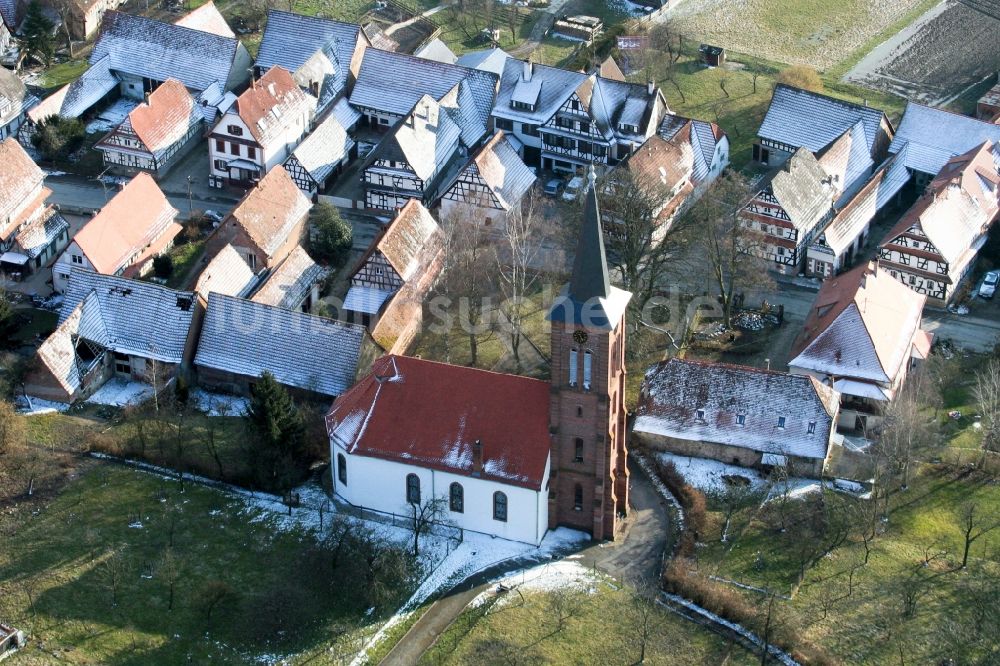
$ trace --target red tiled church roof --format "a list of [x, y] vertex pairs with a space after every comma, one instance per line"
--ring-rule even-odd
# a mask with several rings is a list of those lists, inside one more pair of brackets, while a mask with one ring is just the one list
[[473, 467], [473, 445], [478, 440], [482, 445], [482, 470], [478, 478], [540, 490], [550, 451], [549, 420], [549, 383], [540, 380], [401, 356], [386, 356], [375, 362], [371, 374], [338, 398], [326, 418], [328, 433], [350, 453], [389, 460], [466, 476], [476, 476]]

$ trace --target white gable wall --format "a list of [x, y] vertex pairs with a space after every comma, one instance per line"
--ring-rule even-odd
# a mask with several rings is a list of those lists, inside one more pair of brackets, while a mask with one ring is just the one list
[[[74, 240], [68, 246], [60, 256], [53, 266], [52, 270], [53, 284], [54, 290], [60, 293], [64, 293], [68, 284], [71, 271], [73, 266], [77, 266], [90, 270], [94, 270], [93, 266]], [[74, 257], [78, 258], [79, 262], [74, 262]]]
[[[331, 468], [334, 492], [352, 505], [408, 517], [413, 516], [413, 509], [406, 501], [406, 478], [408, 474], [417, 474], [420, 479], [421, 501], [426, 502], [430, 497], [443, 498], [445, 511], [440, 520], [468, 530], [535, 545], [540, 543], [548, 528], [548, 510], [547, 491], [550, 465], [547, 461], [540, 491], [381, 459], [349, 454], [338, 442], [332, 442], [331, 447]], [[456, 513], [448, 510], [450, 486], [454, 482], [460, 483], [464, 490], [464, 513]], [[498, 491], [505, 493], [508, 501], [507, 522], [499, 521], [493, 519], [493, 494]], [[338, 477], [338, 455], [344, 455], [347, 461], [347, 484], [342, 484]]]

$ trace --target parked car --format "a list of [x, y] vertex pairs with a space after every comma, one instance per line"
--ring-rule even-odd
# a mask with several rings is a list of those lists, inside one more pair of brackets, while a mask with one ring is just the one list
[[211, 220], [213, 223], [213, 228], [218, 227], [224, 219], [222, 215], [214, 210], [209, 209], [204, 211], [204, 217]]
[[978, 295], [983, 298], [989, 299], [994, 296], [1000, 276], [1000, 271], [996, 270], [987, 273], [978, 291]]
[[556, 178], [552, 178], [546, 182], [543, 188], [543, 192], [545, 195], [554, 197], [561, 194], [565, 187], [565, 183], [562, 179]]
[[562, 195], [562, 199], [568, 202], [572, 202], [578, 199], [582, 191], [584, 180], [582, 176], [574, 176], [566, 186], [565, 190]]

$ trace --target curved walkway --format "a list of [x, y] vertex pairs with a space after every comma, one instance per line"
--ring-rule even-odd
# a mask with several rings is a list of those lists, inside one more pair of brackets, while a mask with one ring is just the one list
[[[594, 543], [578, 553], [582, 555], [581, 564], [598, 569], [619, 579], [643, 579], [656, 583], [669, 532], [669, 513], [664, 500], [660, 497], [643, 471], [636, 465], [631, 464], [631, 512], [626, 522], [624, 534], [618, 541]], [[503, 562], [476, 574], [455, 586], [443, 597], [434, 602], [381, 662], [382, 666], [413, 666], [475, 597], [492, 586], [491, 581], [506, 574], [538, 563], [537, 558], [525, 557]], [[556, 556], [571, 554], [567, 552]]]

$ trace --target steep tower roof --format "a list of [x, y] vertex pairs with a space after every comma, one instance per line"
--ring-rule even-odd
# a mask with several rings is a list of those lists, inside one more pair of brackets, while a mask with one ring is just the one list
[[549, 314], [549, 320], [608, 330], [615, 328], [631, 297], [631, 293], [611, 286], [596, 191], [596, 177], [592, 165], [588, 174], [589, 182], [573, 271], [569, 284], [555, 301]]

